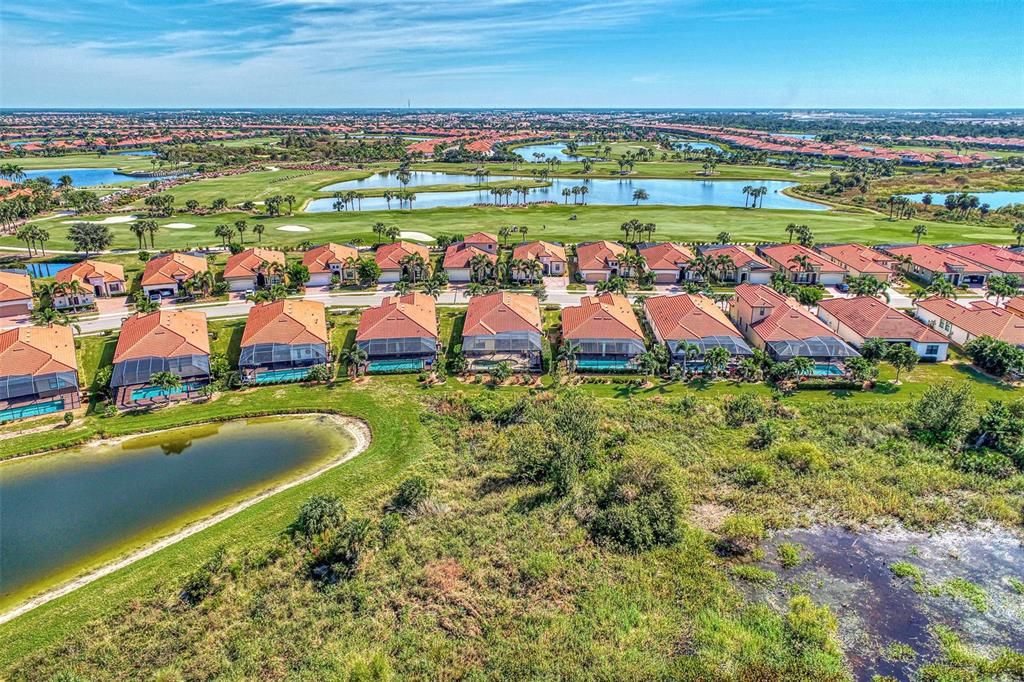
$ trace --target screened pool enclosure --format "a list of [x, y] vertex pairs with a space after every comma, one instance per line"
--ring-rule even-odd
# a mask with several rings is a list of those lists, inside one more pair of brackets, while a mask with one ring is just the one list
[[771, 341], [766, 344], [766, 350], [773, 359], [781, 362], [790, 360], [797, 357], [802, 357], [825, 361], [840, 360], [851, 357], [858, 357], [859, 355], [853, 348], [841, 340], [830, 336], [816, 336], [805, 339], [797, 339], [781, 341]]
[[149, 357], [125, 360], [115, 364], [111, 381], [111, 387], [134, 386], [149, 384], [152, 375], [160, 372], [170, 372], [183, 380], [204, 379], [208, 378], [210, 373], [209, 355], [186, 355], [171, 358]]
[[406, 337], [404, 338], [385, 338], [357, 341], [357, 346], [366, 352], [370, 360], [379, 359], [398, 359], [402, 358], [432, 360], [437, 351], [436, 342], [432, 337]]
[[287, 344], [265, 343], [242, 347], [239, 363], [240, 369], [282, 369], [306, 367], [328, 363], [328, 351], [326, 343], [314, 344]]
[[[729, 351], [731, 357], [748, 357], [753, 355], [752, 349], [741, 337], [727, 336], [712, 336], [700, 338], [680, 340], [668, 340], [666, 344], [674, 362], [688, 362], [701, 361], [709, 350], [720, 347]], [[693, 347], [694, 353], [688, 356], [687, 351], [688, 347]]]

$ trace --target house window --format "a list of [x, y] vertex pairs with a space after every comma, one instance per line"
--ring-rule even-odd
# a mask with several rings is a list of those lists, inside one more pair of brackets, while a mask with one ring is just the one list
[[925, 355], [937, 355], [939, 350], [939, 345], [927, 345], [925, 351]]

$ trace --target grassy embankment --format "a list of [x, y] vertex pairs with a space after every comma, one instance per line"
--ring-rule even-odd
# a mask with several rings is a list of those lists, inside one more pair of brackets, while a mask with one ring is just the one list
[[[918, 444], [905, 427], [906, 403], [757, 403], [738, 413], [715, 395], [685, 402], [674, 399], [583, 400], [596, 415], [595, 461], [568, 494], [558, 494], [545, 479], [525, 478], [535, 459], [560, 446], [549, 396], [517, 390], [467, 390], [469, 405], [447, 388], [417, 393], [408, 379], [374, 380], [362, 387], [263, 389], [196, 408], [221, 412], [265, 405], [268, 394], [283, 389], [291, 404], [332, 404], [370, 419], [377, 440], [368, 454], [299, 490], [291, 491], [119, 573], [0, 628], [6, 644], [0, 663], [11, 679], [42, 678], [62, 670], [84, 676], [342, 678], [361, 673], [407, 679], [524, 677], [635, 679], [710, 679], [726, 672], [743, 679], [847, 679], [832, 617], [799, 601], [778, 609], [746, 603], [740, 579], [788, 581], [787, 574], [755, 570], [762, 530], [807, 523], [859, 523], [894, 520], [916, 527], [983, 519], [1019, 525], [1020, 475], [1002, 480], [957, 472], [946, 452]], [[340, 492], [350, 512], [370, 517], [372, 540], [350, 576], [323, 586], [309, 577], [317, 555], [282, 534], [304, 498], [323, 489]], [[407, 463], [433, 483], [428, 499], [385, 536], [376, 524]], [[227, 550], [223, 567], [214, 566], [208, 596], [190, 606], [177, 597], [186, 577], [220, 548]], [[624, 535], [646, 543], [632, 552], [606, 533], [622, 519], [640, 520], [650, 512], [660, 519], [656, 539], [633, 527]], [[764, 420], [778, 428], [774, 446], [754, 445]], [[645, 495], [674, 489], [675, 504]], [[801, 444], [809, 459], [793, 458], [790, 443]], [[876, 642], [866, 655], [878, 655], [893, 642]], [[177, 408], [138, 419], [172, 419]], [[608, 492], [617, 480], [628, 482], [619, 496]], [[815, 585], [801, 585], [798, 592], [815, 598]], [[107, 420], [117, 430], [130, 418]]]

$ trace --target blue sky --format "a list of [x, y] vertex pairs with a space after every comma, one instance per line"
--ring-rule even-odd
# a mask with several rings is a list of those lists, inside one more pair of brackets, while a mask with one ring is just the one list
[[1024, 3], [1020, 0], [758, 0], [480, 0], [470, 1], [322, 0], [3, 0], [0, 4], [0, 107], [401, 107], [421, 107], [1024, 107]]

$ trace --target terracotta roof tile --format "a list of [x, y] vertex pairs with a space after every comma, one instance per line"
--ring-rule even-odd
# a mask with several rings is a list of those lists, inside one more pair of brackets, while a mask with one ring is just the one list
[[0, 302], [18, 301], [26, 299], [31, 299], [33, 295], [31, 280], [27, 274], [10, 273], [0, 271]]
[[565, 250], [562, 246], [539, 240], [517, 245], [513, 251], [513, 258], [518, 260], [539, 259], [544, 256], [548, 257], [556, 261], [567, 262]]
[[266, 263], [276, 263], [285, 266], [285, 256], [281, 251], [259, 248], [250, 248], [229, 257], [224, 270], [224, 278], [255, 277]]
[[407, 256], [413, 254], [418, 254], [423, 258], [425, 262], [429, 262], [430, 257], [430, 253], [427, 247], [414, 243], [403, 241], [396, 242], [382, 245], [377, 248], [375, 254], [375, 260], [382, 270], [391, 270], [402, 269], [401, 260]]
[[69, 283], [74, 280], [84, 284], [89, 279], [101, 278], [105, 283], [118, 282], [125, 283], [124, 268], [118, 264], [107, 263], [100, 261], [86, 260], [75, 264], [56, 273], [55, 280], [61, 283]]
[[892, 269], [883, 264], [887, 262], [892, 262], [892, 258], [860, 244], [852, 243], [850, 244], [837, 244], [818, 246], [817, 250], [854, 271], [866, 274], [876, 274], [889, 276], [893, 273]]
[[943, 319], [977, 337], [988, 336], [1016, 345], [1024, 345], [1024, 318], [1005, 309], [993, 307], [976, 307], [968, 308], [954, 301], [938, 297], [918, 301], [917, 306]]
[[385, 300], [378, 306], [368, 308], [362, 314], [356, 336], [357, 341], [377, 339], [424, 337], [437, 339], [436, 304], [434, 298], [418, 292], [399, 297], [391, 297]]
[[324, 304], [314, 301], [286, 299], [280, 301], [257, 304], [250, 310], [240, 345], [244, 347], [252, 345], [272, 343], [290, 345], [327, 343], [329, 339]]
[[819, 254], [799, 244], [780, 244], [771, 246], [762, 246], [759, 250], [763, 256], [778, 263], [784, 268], [792, 272], [801, 271], [802, 267], [793, 261], [794, 258], [805, 257], [810, 267], [820, 272], [827, 273], [842, 273], [846, 271], [844, 267], [836, 264], [824, 258]]
[[892, 308], [876, 298], [866, 297], [824, 299], [819, 306], [863, 338], [877, 338], [895, 340], [910, 339], [924, 343], [944, 343], [948, 340], [918, 320]]
[[170, 253], [153, 259], [147, 262], [140, 282], [142, 286], [173, 284], [180, 280], [190, 279], [196, 272], [204, 272], [208, 270], [208, 265], [206, 259], [201, 257], [183, 253]]
[[725, 255], [731, 259], [735, 268], [739, 268], [748, 267], [752, 270], [772, 270], [771, 266], [763, 259], [741, 246], [729, 244], [723, 245], [713, 245], [698, 247], [699, 253], [710, 258], [717, 258], [718, 256]]
[[463, 332], [463, 336], [479, 336], [518, 331], [542, 331], [539, 303], [536, 296], [500, 291], [491, 294], [471, 297], [465, 320]]
[[444, 269], [459, 268], [468, 268], [473, 258], [479, 255], [483, 255], [492, 263], [497, 262], [497, 256], [486, 251], [476, 246], [464, 242], [460, 242], [455, 244], [451, 244], [446, 250], [443, 265]]
[[606, 240], [579, 244], [576, 248], [578, 270], [601, 270], [609, 268], [608, 261], [616, 261], [627, 253], [627, 249], [622, 245]]
[[9, 330], [0, 334], [0, 377], [32, 375], [36, 376], [56, 372], [77, 371], [77, 363], [72, 332], [69, 327], [54, 325], [46, 327], [27, 326]]
[[149, 357], [161, 357], [165, 358], [189, 355], [210, 355], [206, 313], [191, 311], [167, 311], [161, 310], [146, 314], [136, 314], [126, 320], [122, 326], [113, 360], [115, 364], [125, 360]]
[[646, 245], [638, 249], [639, 254], [645, 259], [645, 263], [648, 270], [678, 270], [693, 259], [693, 253], [684, 246], [669, 242]]
[[724, 311], [711, 299], [700, 295], [681, 294], [656, 296], [645, 299], [644, 303], [648, 316], [661, 338], [665, 340], [690, 340], [718, 336], [730, 336], [740, 338], [741, 336]]
[[909, 257], [914, 265], [931, 272], [945, 273], [953, 272], [955, 268], [962, 268], [964, 272], [985, 273], [989, 271], [985, 268], [977, 265], [954, 254], [927, 244], [917, 244], [919, 245], [896, 246], [886, 247], [886, 251], [894, 255]]
[[807, 311], [793, 299], [783, 296], [766, 285], [754, 285], [743, 283], [734, 288], [736, 296], [755, 307], [773, 307], [767, 316], [751, 324], [750, 328], [762, 339], [767, 342], [772, 341], [801, 340], [823, 336], [840, 339], [835, 333], [823, 323]]
[[596, 296], [583, 296], [579, 306], [564, 307], [562, 311], [562, 322], [563, 336], [568, 339], [600, 338], [644, 340], [643, 332], [628, 299], [620, 295], [607, 293]]
[[988, 244], [969, 244], [946, 247], [942, 250], [977, 264], [982, 267], [1002, 274], [1015, 274], [1019, 276], [1024, 276], [1024, 255], [1017, 254], [1007, 249]]
[[329, 266], [333, 263], [343, 267], [346, 260], [350, 258], [358, 259], [359, 255], [357, 250], [351, 246], [328, 243], [305, 252], [302, 263], [307, 266], [311, 274], [333, 272]]

